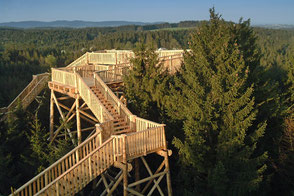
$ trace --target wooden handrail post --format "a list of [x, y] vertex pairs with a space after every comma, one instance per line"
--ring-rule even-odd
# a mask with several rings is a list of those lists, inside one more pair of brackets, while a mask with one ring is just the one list
[[96, 87], [97, 86], [96, 81], [96, 74], [95, 73], [93, 74], [94, 78], [94, 86]]
[[81, 127], [80, 115], [79, 106], [79, 96], [77, 96], [76, 101], [76, 114], [77, 126], [77, 130], [78, 144], [81, 144], [82, 140]]
[[76, 67], [73, 68], [73, 69], [75, 76], [75, 92], [77, 95], [78, 91], [78, 80], [76, 71]]
[[103, 111], [101, 107], [100, 108], [100, 114], [101, 118], [100, 116], [101, 120], [101, 124], [102, 123], [104, 122], [103, 115]]
[[120, 116], [121, 112], [120, 109], [121, 111], [121, 105], [119, 101], [118, 103], [118, 111], [117, 111]]
[[98, 136], [98, 141], [97, 139], [98, 143], [98, 146], [101, 146], [102, 144], [102, 131], [101, 124], [97, 124], [95, 125], [96, 127], [96, 131], [98, 134], [97, 138]]
[[128, 184], [128, 170], [127, 166], [128, 168], [127, 161], [127, 144], [126, 137], [127, 139], [126, 135], [123, 135], [123, 143], [122, 147], [123, 147], [122, 151], [123, 155], [123, 162], [125, 166], [125, 167], [123, 171], [123, 192], [124, 194], [122, 195], [127, 196], [128, 194], [128, 190], [127, 192]]
[[52, 89], [51, 91], [50, 106], [50, 142], [52, 142], [54, 131], [54, 100], [53, 95], [54, 91]]
[[[168, 193], [169, 196], [172, 196], [172, 191], [171, 180], [170, 171], [168, 159], [168, 154], [167, 145], [165, 133], [165, 130], [163, 130], [164, 136], [164, 148], [165, 152], [164, 156], [165, 166], [165, 170], [167, 171], [166, 176], [167, 183]], [[163, 129], [165, 128], [163, 127], [162, 127]]]
[[134, 115], [131, 115], [130, 118], [130, 129], [135, 132], [137, 131], [136, 128], [136, 117], [138, 116]]
[[86, 55], [86, 60], [88, 66], [89, 63], [89, 52], [87, 52]]

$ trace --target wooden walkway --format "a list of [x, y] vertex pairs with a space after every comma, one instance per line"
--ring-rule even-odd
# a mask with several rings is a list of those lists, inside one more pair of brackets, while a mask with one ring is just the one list
[[[53, 109], [54, 102], [60, 111], [60, 106], [67, 108], [61, 104], [58, 105], [58, 99], [55, 95], [55, 92], [59, 92], [76, 100], [70, 111], [76, 106], [77, 126], [77, 136], [80, 144], [74, 149], [14, 192], [12, 195], [74, 195], [95, 179], [100, 176], [99, 184], [103, 182], [105, 189], [101, 195], [111, 195], [118, 185], [123, 183], [123, 191], [124, 195], [131, 193], [135, 195], [142, 195], [146, 194], [151, 195], [156, 188], [161, 195], [165, 195], [159, 185], [163, 177], [166, 176], [168, 188], [167, 195], [172, 195], [168, 158], [171, 154], [167, 147], [164, 126], [166, 125], [156, 123], [133, 115], [117, 96], [112, 91], [106, 83], [121, 82], [124, 74], [126, 74], [129, 66], [112, 66], [105, 71], [105, 65], [94, 65], [81, 58], [77, 59], [78, 65], [72, 64], [66, 68], [52, 69], [52, 80], [48, 83], [51, 90], [51, 109]], [[94, 134], [82, 142], [81, 137], [81, 129], [79, 118], [83, 111], [80, 109], [86, 105], [93, 114], [93, 120], [100, 121], [96, 125], [96, 130]], [[132, 167], [130, 163], [134, 160], [139, 158], [142, 160], [150, 176], [136, 181], [132, 183], [128, 183], [128, 174]], [[156, 153], [164, 158], [164, 160], [155, 173], [152, 173], [144, 157], [151, 153]], [[105, 173], [110, 167], [115, 167], [122, 170], [114, 177], [109, 184], [105, 178]], [[53, 140], [59, 135], [59, 130], [53, 131], [53, 121], [51, 118], [51, 139]], [[133, 188], [145, 182], [145, 188], [140, 192]], [[78, 106], [81, 99], [84, 103], [83, 106]], [[153, 187], [148, 189], [153, 182]], [[39, 81], [45, 81], [44, 77]], [[61, 111], [59, 115], [63, 115]]]

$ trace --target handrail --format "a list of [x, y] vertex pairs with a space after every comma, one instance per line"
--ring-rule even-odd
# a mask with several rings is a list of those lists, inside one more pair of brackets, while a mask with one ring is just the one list
[[33, 194], [37, 193], [40, 190], [55, 179], [57, 178], [57, 174], [61, 175], [78, 162], [79, 159], [81, 159], [89, 154], [93, 149], [94, 148], [95, 149], [99, 147], [99, 141], [98, 135], [101, 133], [97, 132], [94, 134], [86, 140], [76, 147], [69, 152], [61, 158], [51, 165], [28, 182], [19, 188], [13, 193], [14, 195], [18, 194], [22, 194], [30, 192]]
[[[165, 141], [164, 126], [162, 125], [159, 127], [154, 127], [141, 132], [132, 133], [118, 136], [113, 136], [106, 141], [100, 146], [96, 149], [91, 152], [76, 164], [53, 181], [37, 193], [36, 196], [44, 193], [48, 191], [48, 194], [72, 194], [76, 193], [74, 191], [82, 189], [83, 187], [95, 178], [102, 173], [108, 168], [114, 164], [118, 156], [122, 156], [123, 150], [122, 151], [123, 145], [126, 145], [126, 149], [125, 153], [128, 160], [144, 154], [150, 153], [165, 147]], [[77, 174], [75, 175], [71, 174], [71, 172]], [[97, 164], [93, 168], [93, 164]], [[52, 192], [49, 192], [51, 187]], [[74, 182], [78, 184], [72, 183]], [[66, 183], [68, 184], [61, 184]]]
[[129, 124], [130, 122], [132, 114], [133, 115], [129, 110], [121, 101], [103, 81], [98, 75], [97, 73], [94, 73], [95, 85], [96, 86], [100, 87], [99, 88], [105, 96], [107, 100], [111, 101], [111, 102], [115, 108], [118, 113], [121, 114], [122, 117], [127, 117]]
[[159, 149], [162, 149], [165, 145], [165, 140], [164, 125], [160, 125], [160, 126], [147, 129], [143, 131], [137, 132], [135, 132], [127, 134], [126, 140], [127, 146], [127, 155], [128, 159], [131, 159], [139, 155], [146, 154], [150, 153]]
[[[77, 63], [79, 65], [82, 64], [82, 60], [83, 60], [87, 61], [87, 57], [88, 53], [87, 51], [86, 53], [77, 59], [75, 60], [66, 67], [72, 67], [76, 66]], [[87, 62], [86, 63], [87, 65]]]
[[[7, 111], [11, 110], [13, 108], [17, 105], [19, 99], [22, 103], [26, 97], [34, 90], [36, 86], [40, 84], [40, 82], [50, 77], [48, 76], [51, 74], [47, 73], [42, 73], [44, 74], [39, 74], [34, 76], [33, 80], [29, 83], [19, 95], [11, 102], [7, 108]], [[24, 108], [25, 108], [28, 106], [26, 105]]]
[[[76, 73], [77, 79], [77, 88], [80, 94], [80, 95], [91, 110], [93, 113], [97, 118], [102, 123], [108, 120], [115, 120], [99, 99], [84, 81], [80, 75]], [[104, 114], [106, 115], [104, 118]]]
[[[90, 158], [88, 157], [90, 157], [100, 150], [104, 148], [114, 140], [114, 137], [111, 137], [100, 146], [96, 149], [91, 152], [86, 156], [78, 162], [79, 163], [75, 165], [68, 170], [53, 181], [37, 193], [35, 196], [37, 196], [43, 193], [47, 190], [53, 185], [55, 184], [60, 180], [67, 175], [76, 168], [84, 163], [86, 164], [88, 164], [84, 162]], [[112, 159], [110, 161], [104, 160], [110, 165], [101, 170], [104, 170], [111, 166], [114, 163], [115, 159], [115, 158], [112, 153], [110, 156], [107, 156]], [[109, 151], [105, 151], [106, 154], [108, 152], [113, 153], [113, 150]], [[91, 175], [90, 173], [93, 171], [89, 171], [88, 174]], [[96, 172], [99, 173], [103, 173], [100, 171]], [[81, 179], [84, 176], [80, 176]], [[100, 160], [103, 161], [102, 157]], [[113, 145], [109, 145], [112, 147], [113, 147]], [[90, 182], [92, 180], [91, 178]], [[90, 168], [89, 166], [88, 169]], [[107, 157], [106, 155], [105, 157]], [[89, 162], [88, 163], [89, 165]]]
[[96, 72], [103, 81], [105, 83], [114, 82], [123, 81], [123, 76], [126, 75], [128, 70], [129, 70], [130, 66], [120, 66], [122, 67], [117, 67], [113, 69], [108, 70], [98, 71]]
[[136, 117], [136, 132], [142, 131], [150, 128], [164, 126], [164, 124], [155, 123], [155, 122], [148, 120], [138, 117]]
[[26, 95], [22, 101], [23, 107], [23, 108], [27, 108], [33, 100], [44, 88], [49, 80], [49, 75], [48, 73], [48, 77], [43, 77], [30, 92], [30, 93]]
[[178, 58], [179, 57], [183, 57], [183, 53], [180, 53], [176, 54], [163, 56], [157, 57], [160, 59], [158, 60], [165, 59], [167, 60], [174, 57]]
[[62, 69], [52, 68], [52, 80], [53, 82], [57, 82], [63, 84], [74, 87], [76, 87], [75, 78], [75, 73], [72, 73], [66, 70]]
[[95, 53], [91, 52], [93, 53], [88, 53], [89, 63], [94, 63], [98, 64], [96, 63], [107, 64], [117, 64], [117, 62], [116, 55], [113, 53]]

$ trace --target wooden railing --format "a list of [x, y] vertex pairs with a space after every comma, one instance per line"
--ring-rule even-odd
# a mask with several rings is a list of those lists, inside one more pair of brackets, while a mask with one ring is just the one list
[[94, 150], [82, 159], [76, 164], [45, 187], [39, 192], [35, 195], [73, 195], [83, 188], [91, 181], [111, 166], [113, 165], [116, 159], [113, 142], [115, 138], [111, 137], [98, 148]]
[[65, 173], [71, 168], [75, 165], [81, 160], [88, 156], [94, 150], [101, 146], [101, 132], [97, 132], [82, 143], [64, 156], [49, 167], [18, 189], [12, 194], [10, 195], [34, 195], [44, 188], [48, 186], [49, 184], [53, 182]]
[[66, 85], [74, 87], [76, 87], [76, 80], [75, 73], [70, 72], [64, 69], [60, 69], [52, 68], [52, 81], [55, 82]]
[[93, 73], [96, 71], [102, 71], [107, 70], [111, 67], [112, 68], [113, 66], [97, 65], [88, 65], [86, 66], [80, 66], [74, 67], [75, 71], [81, 75], [83, 77], [93, 77]]
[[150, 153], [154, 152], [160, 149], [163, 149], [165, 144], [165, 140], [164, 125], [160, 125], [162, 126], [155, 127], [138, 132], [127, 134], [126, 140], [127, 146], [127, 155], [128, 159], [132, 159], [138, 156], [146, 155]]
[[158, 54], [159, 58], [164, 57], [177, 55], [185, 53], [184, 52], [184, 50], [157, 50], [156, 53]]
[[76, 76], [77, 88], [79, 93], [81, 97], [91, 110], [92, 112], [101, 123], [105, 122], [106, 121], [115, 119], [112, 116], [98, 98], [84, 81], [82, 77], [78, 74], [76, 72]]
[[128, 64], [125, 64], [125, 66], [116, 67], [113, 69], [100, 71], [96, 72], [99, 76], [105, 83], [118, 82], [122, 82], [123, 80], [123, 76], [127, 74], [130, 68], [131, 67], [126, 65]]
[[77, 59], [67, 66], [67, 67], [80, 66], [87, 65], [88, 63], [88, 59], [87, 61], [88, 55], [87, 57], [88, 53], [88, 52], [86, 53]]
[[157, 127], [164, 126], [164, 124], [154, 123], [156, 122], [151, 121], [138, 117], [136, 117], [136, 130], [137, 132], [145, 130], [151, 128]]
[[117, 64], [116, 58], [116, 54], [114, 53], [88, 53], [89, 63], [94, 64]]
[[94, 80], [95, 86], [99, 88], [99, 89], [104, 95], [107, 100], [110, 101], [113, 106], [120, 116], [126, 119], [129, 126], [130, 124], [132, 130], [134, 128], [131, 122], [135, 120], [133, 118], [135, 117], [121, 101], [103, 81], [97, 74], [98, 73], [94, 73]]
[[22, 105], [22, 106], [24, 109], [28, 107], [29, 105], [39, 93], [43, 90], [50, 78], [50, 74], [48, 73], [45, 73], [41, 74], [35, 75], [34, 74], [33, 79], [19, 95], [9, 104], [9, 106], [1, 110], [1, 111], [6, 112], [12, 110], [17, 106], [17, 105], [19, 101]]
[[[110, 167], [117, 161], [119, 157], [123, 157], [124, 152], [127, 160], [133, 159], [133, 158], [151, 153], [164, 148], [165, 146], [165, 139], [164, 126], [159, 126], [138, 132], [116, 136], [112, 136], [97, 148], [92, 148], [88, 147], [88, 153], [68, 169], [49, 182], [46, 186], [40, 187], [37, 192], [32, 191], [31, 193], [37, 195], [73, 195], [81, 190], [90, 182]], [[14, 194], [20, 195], [20, 192], [15, 192]], [[91, 137], [97, 136], [96, 134]], [[125, 147], [126, 151], [123, 150]]]

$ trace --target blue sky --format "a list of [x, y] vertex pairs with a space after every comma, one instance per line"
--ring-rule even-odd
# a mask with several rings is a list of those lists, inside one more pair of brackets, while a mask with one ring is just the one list
[[120, 20], [131, 21], [154, 22], [160, 21], [175, 22], [186, 20], [199, 20], [208, 19], [209, 15], [208, 9], [215, 6], [217, 12], [221, 14], [225, 20], [238, 21], [241, 16], [245, 19], [251, 18], [252, 24], [294, 24], [294, 0], [200, 0], [120, 0], [32, 0], [0, 0], [0, 22], [22, 21], [33, 20], [43, 21], [66, 20], [76, 20], [99, 21]]

